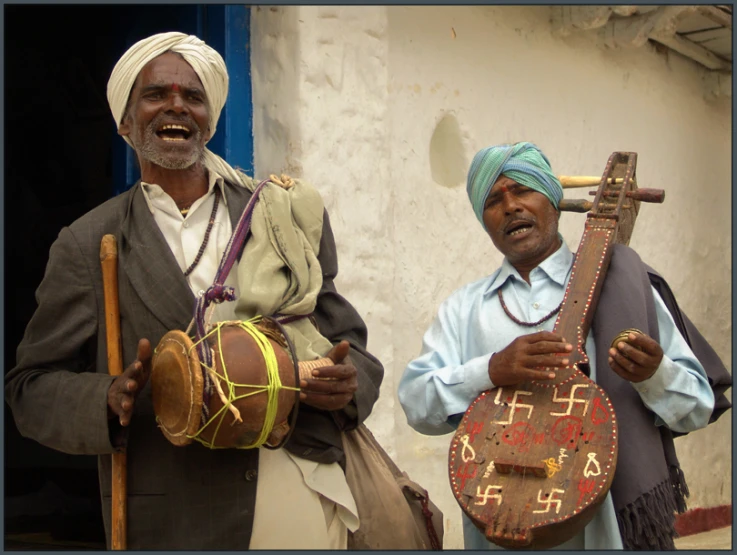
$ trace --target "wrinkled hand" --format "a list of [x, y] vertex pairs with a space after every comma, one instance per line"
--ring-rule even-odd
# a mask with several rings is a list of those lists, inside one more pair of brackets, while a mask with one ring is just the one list
[[564, 338], [551, 332], [544, 331], [518, 337], [504, 349], [492, 355], [489, 364], [489, 376], [495, 387], [515, 385], [528, 381], [541, 380], [549, 380], [555, 378], [555, 373], [540, 368], [560, 368], [568, 365], [570, 359], [559, 355], [572, 352], [572, 345], [565, 342]]
[[147, 339], [141, 339], [138, 344], [137, 351], [137, 359], [119, 376], [113, 382], [108, 391], [108, 417], [112, 419], [118, 417], [121, 426], [129, 426], [136, 398], [147, 382], [151, 372], [151, 361], [152, 351], [150, 343]]
[[357, 387], [357, 370], [350, 361], [346, 359], [351, 345], [344, 340], [334, 347], [326, 356], [336, 364], [315, 369], [312, 372], [313, 376], [319, 379], [301, 379], [300, 384], [300, 401], [313, 407], [324, 410], [339, 410], [343, 408], [350, 402]]
[[663, 351], [660, 345], [652, 338], [643, 334], [629, 333], [628, 342], [620, 341], [615, 348], [610, 348], [608, 362], [613, 371], [626, 380], [637, 383], [649, 379], [655, 372], [663, 359]]

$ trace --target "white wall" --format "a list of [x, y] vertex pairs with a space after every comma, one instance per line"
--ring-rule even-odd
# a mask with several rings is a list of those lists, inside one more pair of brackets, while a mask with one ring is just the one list
[[[369, 348], [383, 361], [386, 371], [381, 397], [368, 424], [402, 468], [428, 489], [446, 516], [446, 548], [461, 548], [460, 512], [447, 484], [447, 450], [450, 437], [428, 438], [410, 430], [395, 395], [404, 365], [418, 354], [422, 336], [441, 301], [458, 286], [492, 272], [502, 260], [472, 214], [465, 192], [465, 174], [472, 156], [479, 148], [502, 142], [529, 140], [541, 146], [559, 175], [601, 175], [608, 156], [615, 150], [638, 151], [638, 185], [666, 189], [664, 205], [643, 205], [630, 246], [668, 278], [680, 304], [731, 368], [731, 108], [728, 99], [706, 102], [701, 82], [704, 72], [688, 60], [649, 49], [603, 51], [585, 34], [563, 39], [551, 35], [550, 7], [490, 6], [462, 7], [254, 7], [251, 15], [256, 175], [282, 171], [310, 180], [323, 192], [336, 236], [341, 266], [338, 287], [359, 309], [369, 328]], [[719, 423], [676, 443], [691, 489], [690, 508], [731, 503], [730, 412]], [[563, 214], [560, 231], [574, 250], [583, 228], [584, 215]], [[566, 198], [583, 198], [584, 190], [568, 191]]]

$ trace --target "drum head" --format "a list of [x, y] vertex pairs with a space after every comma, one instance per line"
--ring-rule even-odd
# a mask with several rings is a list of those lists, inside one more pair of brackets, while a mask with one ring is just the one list
[[167, 333], [160, 341], [153, 356], [151, 380], [153, 406], [160, 428], [170, 442], [178, 446], [186, 445], [192, 442], [191, 436], [201, 428], [201, 411], [203, 400], [203, 377], [198, 355], [191, 339], [184, 332], [175, 330]]

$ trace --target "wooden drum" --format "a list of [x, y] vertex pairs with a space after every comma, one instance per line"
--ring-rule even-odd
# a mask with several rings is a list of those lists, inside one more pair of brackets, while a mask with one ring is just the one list
[[[248, 322], [221, 322], [214, 326], [203, 340], [211, 352], [212, 366], [208, 367], [200, 358], [195, 344], [186, 333], [178, 330], [167, 332], [156, 347], [152, 363], [151, 383], [153, 404], [157, 422], [165, 437], [174, 445], [181, 446], [197, 441], [210, 448], [224, 448], [281, 447], [287, 440], [291, 429], [299, 401], [299, 364], [295, 367], [296, 358], [281, 327], [271, 319], [262, 318]], [[310, 369], [333, 364], [328, 358], [306, 363]]]

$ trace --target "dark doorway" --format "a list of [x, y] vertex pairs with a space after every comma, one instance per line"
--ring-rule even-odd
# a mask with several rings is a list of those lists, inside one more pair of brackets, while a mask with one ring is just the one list
[[[5, 314], [5, 371], [15, 366], [15, 350], [36, 307], [34, 293], [43, 276], [49, 249], [61, 228], [133, 183], [125, 183], [126, 146], [118, 136], [106, 99], [106, 85], [113, 65], [129, 45], [153, 33], [176, 30], [204, 37], [208, 7], [193, 5], [5, 5]], [[5, 409], [5, 511], [6, 549], [105, 549], [95, 457], [64, 455], [21, 437], [6, 404]]]

